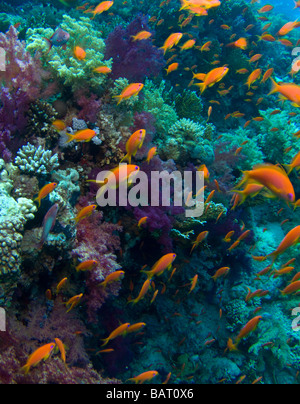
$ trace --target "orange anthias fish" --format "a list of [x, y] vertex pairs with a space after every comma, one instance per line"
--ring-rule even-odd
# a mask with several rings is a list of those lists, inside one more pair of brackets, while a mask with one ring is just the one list
[[228, 47], [232, 47], [239, 48], [243, 50], [245, 50], [247, 47], [248, 46], [247, 39], [242, 37], [243, 38], [238, 39], [238, 40], [233, 42], [226, 45]]
[[61, 354], [61, 359], [62, 359], [65, 364], [66, 362], [66, 353], [64, 345], [62, 341], [58, 338], [54, 338], [54, 339], [59, 350]]
[[82, 220], [88, 217], [96, 210], [97, 206], [95, 205], [91, 205], [82, 209], [77, 215], [74, 220], [78, 223]]
[[262, 316], [258, 316], [253, 318], [242, 328], [242, 329], [236, 338], [235, 343], [236, 344], [232, 344], [231, 348], [228, 349], [232, 350], [237, 350], [237, 347], [241, 340], [249, 335], [250, 333], [255, 331], [259, 323], [262, 318]]
[[78, 130], [75, 134], [70, 134], [66, 133], [67, 138], [66, 143], [67, 144], [73, 141], [80, 142], [89, 142], [96, 136], [96, 132], [94, 130], [88, 129]]
[[149, 39], [152, 35], [152, 33], [147, 31], [140, 31], [139, 33], [133, 36], [131, 36], [131, 37], [134, 42], [137, 41]]
[[283, 98], [291, 101], [293, 106], [300, 107], [300, 86], [296, 84], [292, 83], [288, 83], [278, 84], [272, 79], [274, 78], [270, 78], [272, 82], [272, 87], [270, 93], [267, 95], [270, 95], [279, 92]]
[[102, 283], [100, 283], [100, 287], [101, 286], [105, 288], [106, 288], [107, 285], [113, 282], [115, 282], [124, 278], [125, 272], [123, 271], [116, 271], [108, 275]]
[[295, 168], [298, 171], [300, 168], [300, 150], [292, 160], [290, 164], [284, 166], [288, 169], [288, 170], [287, 174], [289, 175], [291, 171]]
[[41, 200], [45, 198], [57, 187], [57, 183], [52, 183], [45, 185], [39, 192], [38, 197], [33, 201], [38, 201], [39, 207], [41, 206]]
[[94, 260], [88, 260], [81, 263], [76, 267], [76, 271], [78, 272], [83, 271], [88, 271], [94, 268], [98, 265], [98, 262]]
[[295, 227], [287, 233], [287, 234], [283, 239], [275, 251], [265, 256], [265, 259], [270, 256], [272, 259], [272, 263], [275, 263], [274, 262], [278, 256], [284, 252], [289, 248], [292, 246], [296, 245], [300, 240], [300, 225]]
[[239, 194], [238, 206], [239, 205], [240, 205], [245, 202], [245, 201], [249, 196], [251, 197], [255, 197], [264, 187], [264, 185], [260, 184], [252, 183], [248, 183], [244, 189], [242, 190], [234, 190], [232, 191]]
[[107, 344], [109, 341], [114, 339], [118, 337], [119, 336], [124, 335], [128, 329], [128, 328], [130, 325], [130, 323], [125, 323], [123, 324], [122, 324], [113, 331], [110, 334], [106, 339], [103, 339], [101, 340], [105, 342], [101, 345], [101, 347], [107, 345]]
[[178, 44], [183, 35], [182, 33], [173, 33], [168, 37], [164, 43], [164, 45], [160, 48], [164, 50], [164, 54], [174, 46]]
[[290, 283], [286, 288], [281, 291], [280, 291], [283, 296], [292, 294], [298, 292], [300, 288], [300, 281], [297, 281]]
[[212, 276], [212, 280], [213, 278], [215, 282], [218, 278], [226, 276], [229, 272], [230, 268], [228, 267], [223, 267], [219, 268], [216, 272], [215, 275]]
[[121, 92], [121, 94], [113, 97], [118, 99], [118, 101], [117, 105], [118, 105], [124, 100], [130, 99], [131, 97], [136, 96], [137, 96], [144, 86], [144, 84], [140, 83], [133, 83], [129, 85]]
[[209, 232], [208, 231], [204, 231], [200, 233], [197, 237], [195, 242], [194, 242], [191, 250], [190, 253], [191, 254], [196, 247], [204, 240], [207, 238]]
[[262, 71], [261, 69], [257, 69], [253, 71], [249, 76], [246, 83], [244, 84], [247, 85], [248, 85], [248, 89], [250, 89], [251, 85], [260, 78]]
[[100, 3], [99, 3], [96, 7], [92, 12], [93, 13], [93, 17], [91, 18], [96, 18], [94, 17], [98, 14], [104, 13], [102, 12], [106, 11], [112, 7], [114, 3], [113, 1], [104, 1]]
[[142, 384], [146, 381], [150, 381], [151, 380], [156, 376], [158, 375], [158, 373], [157, 371], [149, 370], [151, 371], [144, 372], [137, 376], [126, 380], [126, 381], [130, 380], [135, 382], [137, 384]]
[[152, 159], [155, 155], [157, 151], [157, 147], [154, 147], [150, 149], [147, 156], [147, 160], [146, 160], [149, 165], [150, 161], [151, 159], [152, 161]]
[[109, 67], [105, 66], [100, 66], [92, 70], [96, 73], [101, 74], [107, 74], [111, 73], [111, 69]]
[[195, 45], [196, 41], [197, 40], [191, 39], [187, 41], [181, 46], [180, 50], [181, 48], [181, 51], [190, 49]]
[[144, 217], [143, 217], [139, 220], [138, 224], [138, 228], [141, 228], [141, 226], [145, 225], [148, 219], [148, 217], [146, 216]]
[[300, 23], [297, 21], [293, 22], [289, 22], [285, 24], [284, 25], [278, 32], [277, 35], [284, 36], [288, 34], [290, 32], [295, 28], [299, 27], [300, 25]]
[[228, 67], [220, 67], [212, 70], [207, 74], [205, 76], [202, 81], [204, 82], [202, 83], [197, 83], [193, 84], [196, 85], [200, 88], [201, 92], [201, 94], [204, 92], [207, 87], [211, 87], [212, 86], [223, 79], [229, 71]]
[[166, 269], [170, 270], [172, 266], [172, 264], [176, 258], [176, 254], [172, 253], [169, 253], [160, 258], [153, 266], [150, 271], [141, 271], [147, 274], [148, 278], [149, 279], [156, 275], [158, 276], [162, 274]]
[[152, 279], [150, 278], [148, 278], [144, 283], [142, 287], [138, 296], [134, 299], [129, 300], [128, 303], [132, 303], [135, 304], [137, 303], [144, 298], [146, 294], [149, 290], [151, 286]]
[[191, 280], [191, 287], [189, 293], [191, 293], [194, 289], [195, 288], [198, 281], [198, 274], [196, 274]]
[[77, 45], [74, 49], [74, 55], [78, 61], [79, 59], [80, 61], [85, 59], [86, 57], [86, 51], [80, 47], [78, 46]]
[[45, 345], [39, 348], [30, 355], [26, 363], [21, 369], [23, 371], [27, 374], [32, 366], [35, 366], [43, 360], [46, 360], [50, 355], [56, 344], [53, 342], [50, 343]]
[[126, 159], [130, 165], [131, 163], [132, 156], [135, 156], [138, 150], [142, 147], [146, 134], [146, 130], [144, 129], [139, 129], [132, 134], [126, 144], [126, 151], [127, 153], [121, 161], [122, 162]]
[[70, 311], [80, 303], [81, 299], [83, 296], [83, 294], [78, 294], [80, 295], [76, 295], [69, 299], [65, 304], [66, 306], [70, 306], [67, 311], [66, 313], [70, 312]]
[[238, 185], [238, 188], [245, 183], [259, 184], [265, 186], [269, 192], [265, 192], [264, 196], [269, 197], [277, 197], [286, 201], [287, 202], [295, 202], [295, 194], [293, 186], [291, 182], [284, 169], [278, 166], [267, 164], [256, 165], [251, 171], [247, 171], [243, 172], [244, 176], [242, 180]]
[[167, 73], [167, 75], [172, 72], [177, 70], [179, 66], [179, 63], [175, 62], [177, 63], [172, 63], [172, 64], [168, 66], [169, 67], [165, 69]]

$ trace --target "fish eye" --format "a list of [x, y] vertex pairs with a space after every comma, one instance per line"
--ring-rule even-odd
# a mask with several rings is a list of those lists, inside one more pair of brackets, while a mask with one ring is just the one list
[[137, 166], [136, 165], [135, 170], [138, 170], [140, 168]]
[[293, 201], [294, 197], [293, 199], [293, 194], [289, 193], [288, 192], [288, 196], [287, 194], [289, 200], [292, 201]]

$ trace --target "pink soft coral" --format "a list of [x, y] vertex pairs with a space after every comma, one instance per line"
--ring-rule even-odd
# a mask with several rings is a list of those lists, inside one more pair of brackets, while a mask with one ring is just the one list
[[78, 224], [77, 237], [77, 246], [73, 252], [80, 262], [88, 260], [95, 260], [99, 264], [92, 270], [87, 272], [86, 277], [86, 290], [85, 297], [89, 321], [95, 321], [97, 311], [102, 305], [108, 294], [117, 296], [120, 288], [120, 282], [113, 283], [105, 289], [98, 285], [111, 273], [121, 268], [116, 259], [115, 251], [120, 249], [120, 241], [119, 237], [116, 233], [122, 231], [122, 227], [114, 224], [103, 221], [103, 216], [102, 212], [96, 212], [90, 217], [82, 221]]

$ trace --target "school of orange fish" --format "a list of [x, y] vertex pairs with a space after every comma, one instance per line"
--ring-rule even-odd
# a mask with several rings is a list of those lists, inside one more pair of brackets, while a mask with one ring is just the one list
[[[300, 169], [300, 150], [288, 166], [284, 169], [281, 165], [263, 164], [243, 173], [241, 180], [232, 191], [232, 210], [244, 203], [246, 199], [260, 194], [265, 197], [279, 199], [295, 209], [300, 206], [300, 199], [296, 201], [294, 188], [288, 175], [293, 171]], [[244, 82], [248, 89], [247, 97], [251, 97], [260, 83], [271, 82], [271, 89], [268, 95], [278, 93], [281, 101], [290, 101], [294, 107], [300, 107], [300, 86], [293, 83], [276, 83], [272, 76], [275, 68], [269, 68], [264, 72], [257, 67], [252, 71], [244, 68], [236, 71], [237, 75], [248, 75]], [[290, 273], [295, 269], [292, 265], [296, 258], [292, 258], [278, 269], [273, 269], [273, 265], [279, 255], [300, 241], [300, 224], [288, 232], [275, 251], [265, 256], [251, 256], [256, 261], [272, 260], [268, 266], [256, 274], [254, 280], [260, 280], [263, 275], [278, 277]], [[132, 134], [126, 145], [126, 155], [122, 161], [126, 160], [130, 164], [118, 167], [111, 171], [111, 175], [117, 182], [117, 186], [128, 179], [131, 174], [139, 171], [139, 166], [130, 163], [145, 140], [145, 130], [141, 129]], [[171, 269], [177, 254], [171, 253], [163, 256], [148, 271], [142, 270], [147, 277], [137, 297], [128, 299], [130, 304], [138, 304], [154, 286], [154, 293], [150, 303], [154, 302], [159, 290], [155, 289], [154, 278]], [[179, 28], [189, 24], [194, 17], [203, 18], [209, 15], [210, 9], [217, 8], [221, 5], [220, 0], [181, 0], [181, 14], [178, 21]], [[271, 43], [279, 42], [284, 46], [291, 47], [299, 45], [300, 40], [295, 44], [283, 37], [300, 25], [300, 21], [288, 22], [278, 32], [276, 38], [267, 32], [272, 23], [267, 16], [274, 6], [267, 5], [257, 10], [260, 20], [266, 23], [258, 40]], [[214, 68], [206, 73], [195, 73], [196, 65], [189, 69], [193, 75], [190, 85], [198, 87], [201, 95], [209, 88], [222, 81], [230, 69], [229, 65]], [[56, 337], [54, 342], [44, 345], [32, 353], [22, 369], [27, 373], [42, 360], [46, 359], [55, 351], [60, 351], [62, 360], [66, 363], [66, 354], [64, 344]], [[231, 36], [231, 42], [220, 46], [238, 48], [245, 52], [249, 58], [249, 68], [261, 59], [263, 55], [255, 53], [256, 42], [251, 43], [244, 37], [238, 38], [234, 32]], [[263, 316], [255, 316], [244, 326], [236, 337], [228, 339], [226, 351], [238, 351], [238, 344], [257, 328]], [[103, 341], [102, 347], [106, 346], [112, 339], [142, 330], [147, 325], [141, 322], [134, 324], [124, 323], [111, 332]], [[118, 103], [138, 95], [143, 88], [143, 83], [131, 83], [116, 98]], [[85, 9], [86, 5], [78, 7], [86, 14], [93, 14], [92, 19], [113, 7], [114, 1], [103, 1], [95, 8]], [[96, 134], [94, 130], [86, 129], [68, 136], [67, 142], [89, 142]], [[166, 54], [177, 46], [183, 37], [182, 32], [172, 32], [161, 47]], [[201, 53], [210, 50], [211, 42], [197, 44], [195, 38], [190, 38], [180, 46], [180, 52], [193, 48], [198, 49]], [[300, 293], [300, 271], [293, 278], [281, 292], [283, 296]], [[155, 370], [150, 370], [128, 380], [138, 383], [150, 381], [159, 373]], [[104, 289], [109, 283], [121, 281], [125, 274], [123, 270], [112, 273], [100, 284]], [[58, 184], [52, 183], [42, 188], [36, 200], [40, 206], [41, 200], [47, 197]], [[75, 218], [76, 223], [93, 214], [96, 204], [82, 209]], [[249, 288], [245, 299], [246, 303], [257, 296], [261, 297], [269, 293], [268, 290], [258, 289], [253, 291]], [[174, 55], [167, 60], [166, 76], [181, 67], [178, 62], [173, 62], [177, 55]], [[243, 233], [228, 248], [229, 252], [238, 246], [250, 233], [243, 224], [241, 229]], [[208, 231], [202, 231], [192, 244], [190, 254], [204, 242], [208, 235]], [[89, 271], [98, 263], [92, 260], [80, 263], [76, 268], [77, 271]], [[230, 267], [222, 267], [211, 277], [216, 282], [226, 276], [230, 271]], [[66, 304], [68, 313], [79, 304], [83, 294], [72, 297]], [[133, 41], [149, 40], [152, 34], [146, 31], [136, 32]], [[80, 60], [85, 60], [86, 52], [78, 46], [74, 50], [75, 57]], [[110, 185], [111, 181], [108, 177], [104, 182], [95, 182], [103, 193]], [[234, 111], [227, 114], [223, 119], [241, 118], [245, 115], [238, 111]], [[217, 92], [222, 97], [232, 91], [233, 85], [226, 90], [221, 83]], [[189, 282], [189, 294], [195, 289], [198, 279], [197, 273]], [[99, 74], [108, 74], [111, 70], [105, 66], [100, 66], [94, 70]], [[204, 172], [205, 181], [209, 181], [210, 174], [206, 166], [202, 165], [198, 170]], [[215, 192], [219, 190], [216, 179], [217, 190], [213, 190], [205, 201], [206, 211]], [[259, 116], [245, 122], [244, 128], [250, 125], [252, 121], [261, 122], [264, 118]], [[229, 231], [223, 240], [230, 244], [235, 231]], [[66, 282], [67, 277], [58, 282], [56, 290], [57, 295]], [[65, 127], [64, 123], [57, 120], [53, 125], [61, 132]], [[156, 146], [149, 150], [147, 159], [148, 163], [156, 153]], [[159, 26], [164, 22], [153, 15], [149, 21]], [[136, 226], [140, 227], [147, 225], [147, 217], [143, 217]], [[167, 7], [171, 0], [164, 0], [159, 7]], [[98, 353], [110, 353], [113, 349], [101, 349]], [[221, 28], [228, 31], [232, 29], [229, 25], [222, 25]], [[208, 108], [208, 121], [210, 118], [213, 106]], [[278, 114], [281, 109], [275, 109], [270, 115]], [[248, 33], [254, 26], [250, 25], [244, 30]], [[236, 155], [242, 151], [244, 143], [236, 151]], [[206, 346], [212, 344], [215, 340], [205, 341]], [[300, 1], [296, 1], [295, 8], [300, 8]], [[176, 270], [174, 268], [168, 281], [171, 280]], [[251, 0], [250, 7], [259, 0]], [[237, 383], [241, 383], [246, 376], [242, 376]], [[214, 22], [212, 18], [208, 23], [213, 27]], [[216, 104], [220, 101], [211, 100], [210, 104]], [[170, 372], [164, 383], [169, 381], [171, 374]], [[290, 73], [292, 78], [295, 73], [293, 68]], [[293, 135], [300, 138], [300, 131]], [[259, 377], [253, 384], [257, 383], [263, 378]], [[51, 296], [51, 291], [47, 290], [46, 295]], [[291, 119], [297, 113], [290, 113]], [[263, 100], [258, 99], [256, 106]], [[254, 315], [262, 308], [258, 307]], [[220, 319], [223, 312], [220, 308]], [[218, 60], [211, 64], [219, 64]], [[222, 212], [217, 219], [221, 219]], [[248, 7], [242, 11], [247, 12]], [[251, 98], [244, 100], [249, 102]]]

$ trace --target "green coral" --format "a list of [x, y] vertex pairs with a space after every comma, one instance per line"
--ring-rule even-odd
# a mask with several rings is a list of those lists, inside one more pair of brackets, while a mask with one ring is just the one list
[[151, 80], [146, 80], [145, 85], [143, 91], [143, 99], [139, 105], [139, 110], [148, 112], [152, 114], [155, 118], [155, 125], [158, 136], [162, 135], [166, 135], [170, 127], [178, 120], [178, 116], [176, 112], [174, 103], [170, 106], [166, 101], [165, 81], [162, 81], [158, 88]]
[[[243, 170], [249, 170], [256, 164], [262, 163], [265, 157], [260, 146], [258, 144], [256, 138], [251, 138], [252, 134], [250, 130], [240, 127], [235, 130], [231, 132], [222, 133], [222, 139], [224, 151], [228, 151], [234, 148], [239, 148], [242, 143], [247, 142], [242, 146], [242, 150], [239, 154], [243, 157], [238, 160], [236, 164], [236, 168]], [[215, 142], [216, 146], [219, 142], [219, 139]]]
[[[71, 35], [65, 51], [62, 47], [53, 46], [49, 53], [49, 46], [43, 38], [49, 38], [53, 35], [54, 31], [50, 29], [37, 28], [33, 29], [28, 29], [26, 38], [27, 42], [27, 50], [32, 53], [38, 51], [42, 54], [42, 59], [45, 65], [50, 66], [53, 73], [61, 79], [64, 85], [68, 85], [72, 87], [73, 91], [86, 86], [98, 91], [106, 80], [106, 75], [99, 75], [93, 72], [95, 68], [101, 65], [108, 66], [110, 69], [112, 65], [112, 60], [104, 61], [105, 44], [100, 32], [95, 30], [89, 18], [81, 17], [77, 20], [72, 18], [68, 15], [64, 15], [60, 27]], [[74, 55], [74, 50], [75, 46], [81, 46], [86, 52], [86, 58], [83, 60], [78, 60]]]
[[205, 126], [199, 124], [189, 119], [183, 118], [174, 123], [170, 128], [166, 137], [162, 137], [158, 143], [159, 145], [159, 151], [162, 156], [167, 159], [172, 158], [177, 161], [185, 163], [192, 159], [208, 164], [214, 160], [214, 153], [210, 142], [204, 138]]
[[[290, 109], [287, 105], [288, 108], [275, 115], [271, 115], [272, 109], [268, 109], [265, 111], [260, 111], [260, 115], [265, 119], [261, 122], [259, 124], [255, 123], [259, 132], [253, 140], [259, 145], [265, 156], [266, 160], [276, 164], [279, 162], [282, 164], [290, 163], [291, 159], [297, 154], [300, 148], [300, 139], [298, 139], [292, 135], [299, 130], [299, 118], [293, 119], [290, 124], [286, 124], [291, 118], [289, 115]], [[285, 149], [290, 147], [292, 148], [285, 154]], [[272, 131], [273, 128], [278, 128], [278, 131]]]
[[199, 122], [203, 121], [203, 117], [201, 117], [201, 113], [203, 109], [203, 104], [201, 98], [197, 96], [196, 92], [189, 90], [184, 90], [182, 94], [178, 94], [175, 98], [176, 111], [180, 119], [181, 118], [185, 118], [190, 119], [195, 122]]

